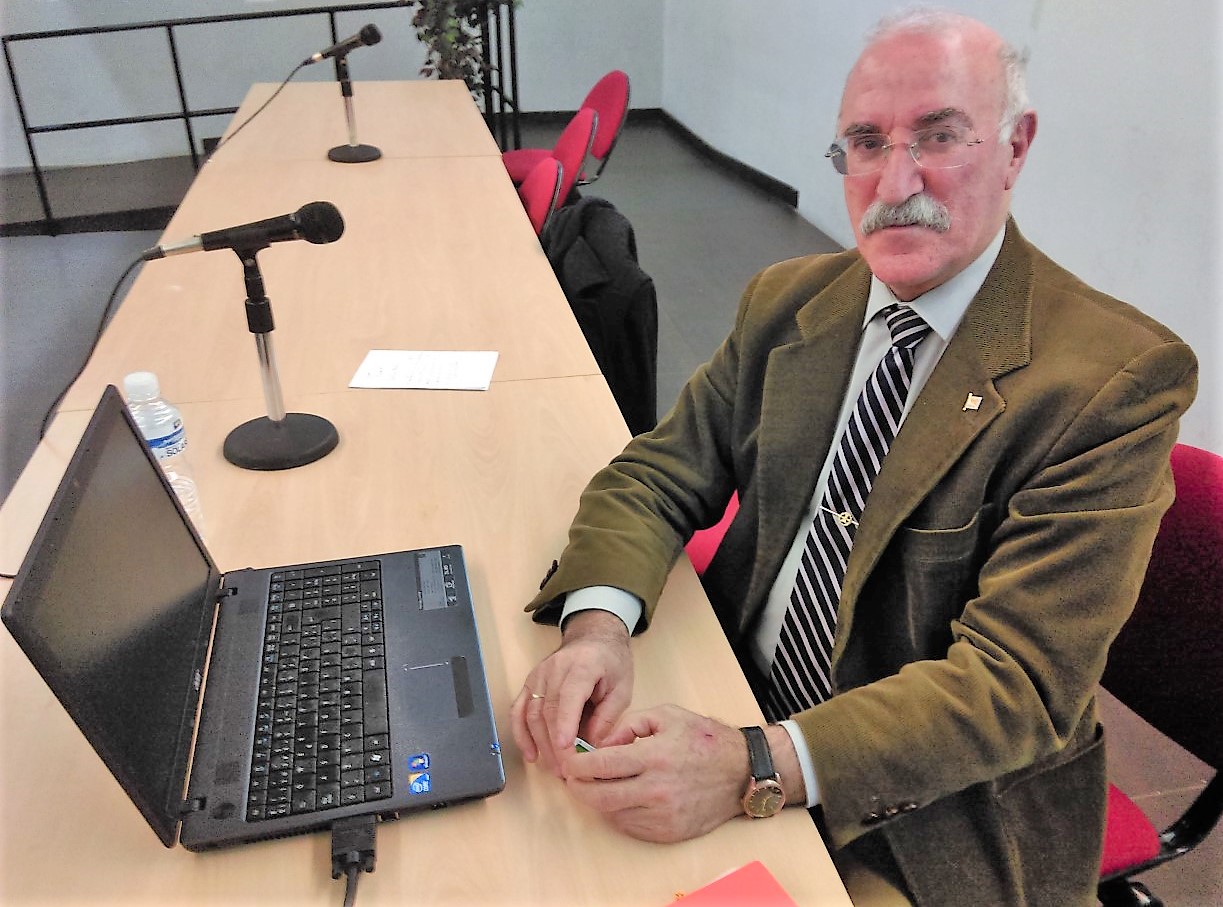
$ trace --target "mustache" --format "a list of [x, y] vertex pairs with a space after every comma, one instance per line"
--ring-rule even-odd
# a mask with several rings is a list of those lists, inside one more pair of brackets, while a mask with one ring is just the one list
[[907, 199], [899, 205], [891, 205], [878, 201], [873, 202], [864, 214], [860, 226], [861, 233], [865, 236], [884, 228], [915, 225], [929, 228], [941, 233], [947, 232], [951, 225], [951, 217], [946, 207], [935, 199], [925, 193], [919, 193]]

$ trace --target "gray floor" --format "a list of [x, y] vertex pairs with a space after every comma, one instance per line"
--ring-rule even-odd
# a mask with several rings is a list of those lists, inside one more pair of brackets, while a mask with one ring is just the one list
[[96, 334], [108, 297], [127, 265], [144, 249], [157, 242], [158, 232], [124, 232], [76, 234], [57, 237], [13, 237], [0, 239], [0, 294], [3, 307], [0, 324], [0, 501], [8, 493], [38, 441], [40, 421], [62, 389], [72, 380]]
[[[659, 358], [659, 410], [667, 410], [689, 373], [712, 352], [730, 327], [741, 290], [753, 273], [770, 262], [836, 246], [788, 207], [708, 164], [660, 123], [648, 122], [628, 126], [602, 179], [587, 191], [612, 200], [635, 226], [642, 265], [655, 281], [660, 305]], [[80, 364], [113, 285], [129, 262], [157, 240], [154, 232], [0, 239], [0, 288], [3, 319], [0, 332], [0, 501], [5, 496], [35, 445], [41, 415]], [[1207, 770], [1106, 697], [1104, 705], [1112, 776], [1160, 823], [1173, 820], [1203, 786]], [[1148, 874], [1147, 881], [1169, 907], [1214, 907], [1223, 901], [1223, 833], [1218, 832], [1195, 853]], [[62, 196], [83, 198], [111, 183], [106, 174], [92, 172], [63, 184]], [[5, 179], [3, 206], [8, 212], [34, 210], [28, 194]], [[176, 177], [160, 190], [144, 180], [137, 191], [146, 204], [161, 204], [159, 193], [181, 191]], [[530, 145], [549, 145], [558, 129], [537, 128], [526, 133]]]

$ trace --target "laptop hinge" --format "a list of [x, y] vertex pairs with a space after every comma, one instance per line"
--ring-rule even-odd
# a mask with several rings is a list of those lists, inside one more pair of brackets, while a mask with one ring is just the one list
[[218, 590], [216, 598], [218, 605], [223, 599], [236, 595], [238, 590], [232, 586], [225, 586], [223, 576], [218, 582]]
[[183, 819], [192, 813], [201, 812], [206, 808], [206, 798], [201, 798], [187, 799], [181, 803], [178, 810], [178, 818]]

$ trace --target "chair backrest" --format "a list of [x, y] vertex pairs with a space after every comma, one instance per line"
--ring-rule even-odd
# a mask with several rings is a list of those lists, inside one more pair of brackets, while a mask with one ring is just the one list
[[576, 182], [592, 144], [597, 127], [598, 115], [592, 108], [584, 107], [573, 117], [562, 132], [553, 148], [552, 156], [561, 163], [563, 171], [558, 203], [563, 205]]
[[630, 97], [630, 84], [627, 74], [619, 70], [613, 70], [601, 78], [593, 87], [586, 97], [582, 106], [595, 110], [598, 115], [598, 126], [591, 149], [591, 155], [599, 162], [597, 170], [590, 176], [583, 175], [581, 182], [593, 182], [601, 173], [617, 141], [626, 118]]
[[1176, 499], [1162, 521], [1135, 610], [1111, 648], [1102, 684], [1109, 692], [1170, 739], [1216, 769], [1223, 768], [1223, 456], [1179, 443], [1172, 452], [1171, 463], [1176, 485]]
[[717, 523], [710, 527], [695, 531], [684, 548], [697, 574], [702, 576], [714, 556], [739, 508], [738, 492], [733, 492], [726, 509]]
[[553, 157], [548, 157], [537, 164], [531, 171], [518, 189], [519, 196], [537, 236], [541, 234], [558, 202], [564, 169], [561, 163]]

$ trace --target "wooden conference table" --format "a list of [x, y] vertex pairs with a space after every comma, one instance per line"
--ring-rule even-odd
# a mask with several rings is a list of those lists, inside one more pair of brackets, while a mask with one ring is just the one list
[[[261, 384], [242, 309], [241, 268], [229, 252], [177, 257], [147, 264], [0, 513], [0, 572], [14, 573], [103, 386], [136, 369], [153, 369], [185, 415], [210, 551], [223, 570], [453, 543], [465, 546], [508, 778], [503, 794], [381, 825], [377, 871], [361, 880], [358, 905], [662, 905], [749, 861], [762, 860], [800, 906], [850, 904], [820, 839], [803, 810], [790, 810], [769, 821], [736, 820], [697, 840], [665, 846], [631, 840], [573, 801], [556, 778], [522, 760], [509, 732], [508, 709], [530, 667], [555, 647], [557, 631], [533, 624], [521, 611], [563, 543], [580, 491], [591, 474], [619, 450], [629, 436], [468, 96], [454, 83], [358, 83], [355, 96], [363, 141], [381, 146], [383, 160], [355, 166], [327, 162], [326, 149], [346, 139], [338, 100], [314, 85], [293, 86], [205, 166], [166, 233], [168, 240], [289, 211], [314, 198], [335, 201], [348, 223], [343, 239], [327, 246], [282, 242], [259, 254], [277, 321], [277, 350], [288, 409], [328, 417], [342, 436], [338, 449], [314, 464], [274, 474], [240, 470], [220, 457], [221, 442], [232, 427], [263, 412]], [[329, 838], [313, 835], [202, 854], [164, 849], [6, 632], [0, 635], [0, 902], [7, 904], [339, 904], [343, 886], [329, 878]], [[737, 724], [762, 720], [689, 565], [681, 561], [668, 584], [655, 625], [636, 641], [636, 707], [671, 701]], [[500, 350], [494, 381], [487, 392], [350, 390], [346, 383], [369, 348]], [[271, 90], [259, 84], [234, 119], [239, 123]]]

